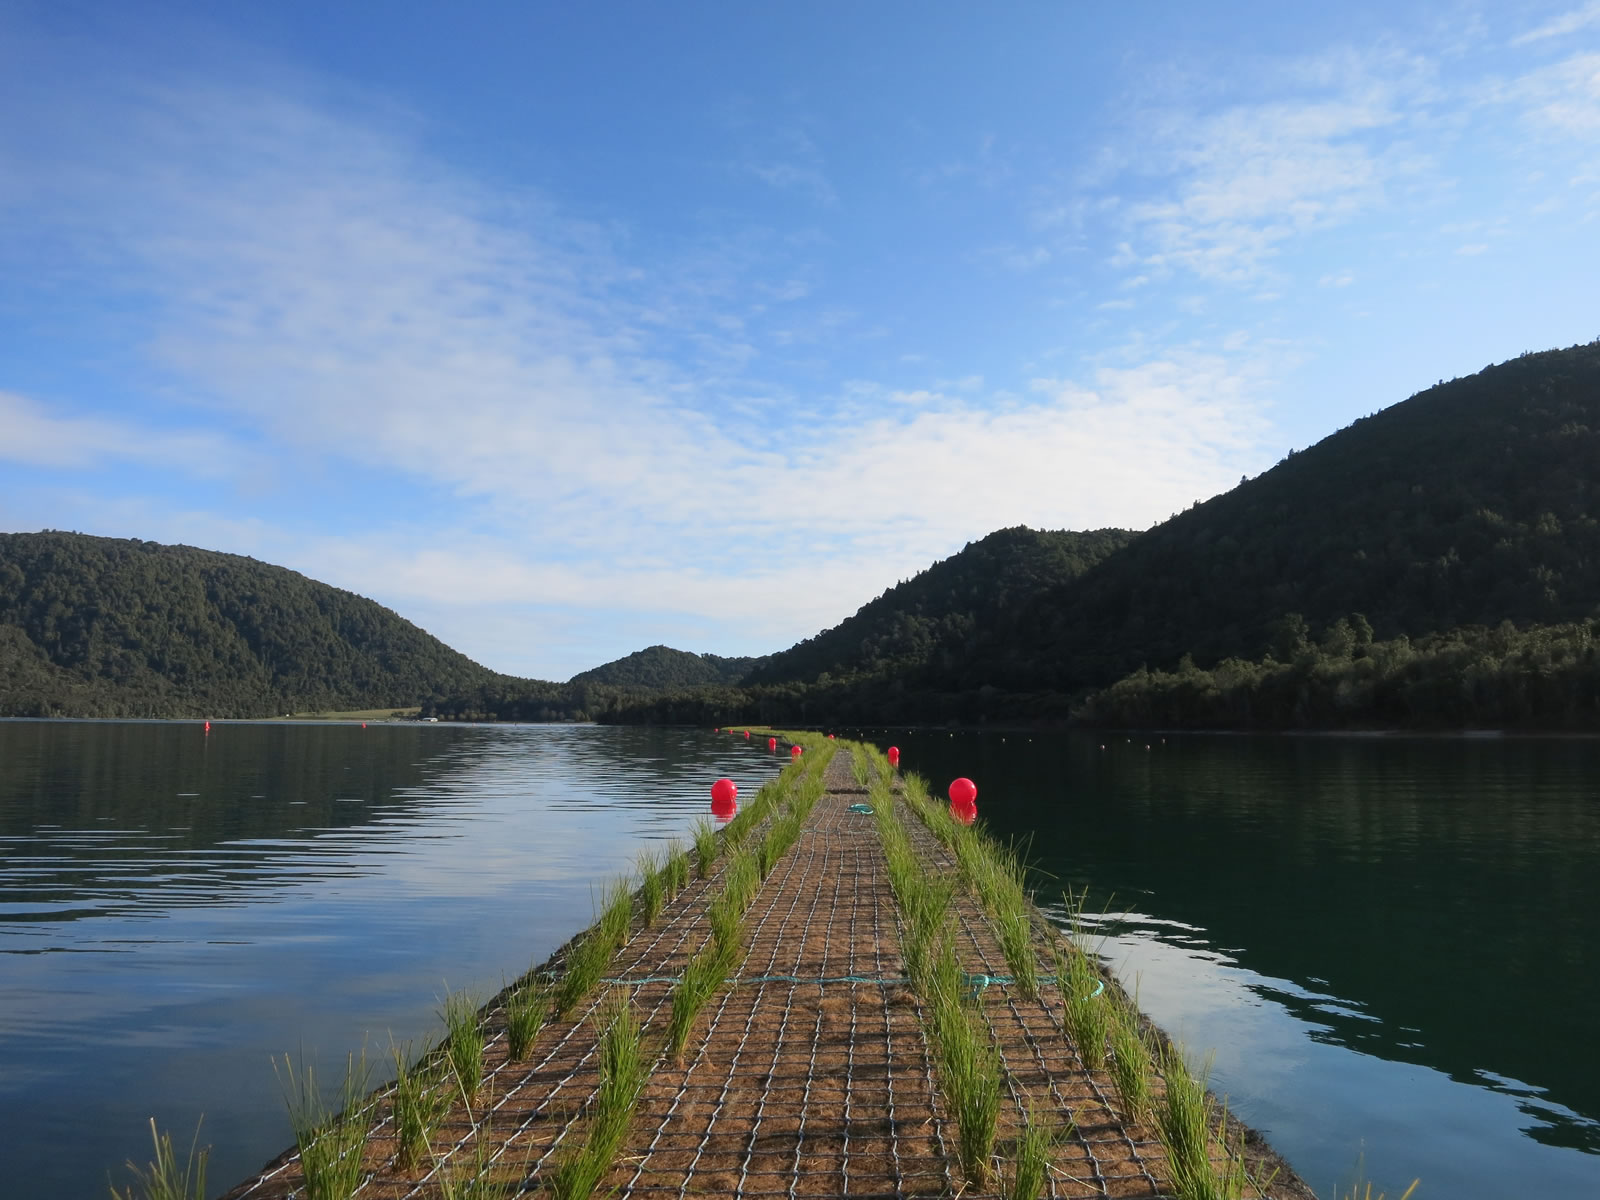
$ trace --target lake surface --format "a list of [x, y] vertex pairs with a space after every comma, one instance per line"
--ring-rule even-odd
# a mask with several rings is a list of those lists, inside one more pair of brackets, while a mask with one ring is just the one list
[[[201, 1112], [219, 1193], [290, 1142], [270, 1057], [304, 1048], [332, 1067], [350, 1050], [437, 1036], [436, 1005], [446, 986], [490, 993], [590, 922], [594, 889], [626, 869], [637, 849], [683, 834], [706, 807], [709, 781], [726, 773], [751, 790], [781, 765], [761, 747], [711, 732], [561, 727], [214, 725], [0, 722], [0, 1152], [8, 1195], [102, 1198], [125, 1158], [149, 1156], [145, 1121], [153, 1115], [185, 1146]], [[1420, 1175], [1418, 1200], [1600, 1197], [1600, 742], [1551, 740], [1043, 736], [864, 732], [942, 787], [957, 774], [977, 780], [981, 815], [1002, 838], [1030, 837], [1040, 901], [1051, 909], [1062, 889], [1088, 887], [1090, 908], [1108, 908], [1102, 950], [1156, 1020], [1196, 1053], [1214, 1052], [1213, 1085], [1327, 1197], [1358, 1164], [1393, 1198]]]
[[0, 1192], [15, 1197], [104, 1198], [109, 1178], [127, 1184], [124, 1160], [148, 1161], [151, 1115], [185, 1151], [202, 1113], [201, 1142], [213, 1144], [209, 1178], [214, 1195], [253, 1172], [292, 1140], [271, 1058], [304, 1050], [332, 1072], [364, 1044], [381, 1069], [389, 1042], [437, 1038], [436, 1006], [447, 988], [489, 996], [591, 922], [597, 890], [628, 869], [637, 851], [683, 836], [708, 808], [709, 783], [726, 773], [748, 794], [786, 762], [740, 739], [697, 732], [563, 726], [493, 727], [217, 723], [208, 737], [195, 723], [0, 722]]
[[1321, 1196], [1347, 1184], [1364, 1153], [1367, 1176], [1394, 1197], [1419, 1176], [1418, 1199], [1600, 1198], [1600, 741], [1543, 739], [1038, 735], [872, 732], [863, 736], [902, 748], [904, 768], [923, 772], [940, 792], [958, 774], [978, 782], [980, 815], [1002, 839], [1029, 838], [1038, 898], [1059, 917], [1062, 890], [1089, 888], [1088, 908], [1105, 910], [1102, 952], [1139, 996], [1146, 1012], [1199, 1057], [1214, 1052], [1212, 1083], [1242, 1119], [1264, 1132]]

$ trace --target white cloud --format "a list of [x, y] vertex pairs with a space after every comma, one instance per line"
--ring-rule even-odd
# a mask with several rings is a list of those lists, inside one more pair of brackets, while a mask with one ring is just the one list
[[1592, 0], [1588, 4], [1560, 15], [1512, 39], [1511, 46], [1520, 46], [1537, 41], [1569, 35], [1600, 23], [1600, 0]]
[[1506, 87], [1501, 94], [1503, 98], [1516, 104], [1524, 110], [1525, 116], [1547, 131], [1569, 138], [1589, 140], [1600, 134], [1600, 53], [1586, 53], [1572, 56], [1562, 61], [1526, 74]]
[[64, 415], [21, 395], [0, 391], [0, 459], [29, 466], [94, 470], [109, 460], [131, 461], [196, 476], [215, 478], [236, 475], [243, 470], [246, 457], [229, 439], [205, 432], [166, 431], [143, 428], [139, 424], [96, 415], [86, 416]]

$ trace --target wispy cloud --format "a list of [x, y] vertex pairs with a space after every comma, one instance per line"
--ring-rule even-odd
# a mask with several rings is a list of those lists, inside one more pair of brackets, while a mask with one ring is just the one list
[[23, 465], [54, 468], [94, 469], [111, 462], [128, 461], [206, 478], [227, 478], [239, 475], [249, 458], [228, 438], [202, 431], [166, 431], [104, 416], [63, 415], [32, 399], [0, 390], [0, 459]]
[[1510, 45], [1520, 46], [1539, 41], [1566, 36], [1600, 24], [1600, 0], [1592, 0], [1587, 4], [1569, 11], [1517, 36], [1511, 40]]

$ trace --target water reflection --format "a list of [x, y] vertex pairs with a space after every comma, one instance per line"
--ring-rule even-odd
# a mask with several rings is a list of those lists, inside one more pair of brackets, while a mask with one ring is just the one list
[[1428, 1194], [1486, 1198], [1510, 1195], [1600, 1195], [1600, 1045], [1591, 1033], [1600, 1015], [1594, 984], [1600, 912], [1600, 744], [1574, 740], [1043, 736], [896, 734], [907, 764], [941, 786], [960, 774], [979, 782], [985, 820], [1004, 838], [1029, 839], [1039, 894], [1047, 903], [1067, 887], [1089, 887], [1091, 908], [1111, 908], [1106, 950], [1160, 1022], [1195, 1048], [1216, 1048], [1218, 1084], [1320, 1190], [1351, 1169], [1359, 1154], [1393, 1194], [1421, 1174]]
[[753, 791], [781, 765], [772, 756], [694, 731], [535, 727], [215, 725], [209, 739], [196, 727], [167, 724], [0, 722], [0, 1091], [9, 1185], [28, 1195], [103, 1196], [107, 1170], [146, 1152], [148, 1116], [185, 1136], [202, 1112], [219, 1186], [252, 1171], [290, 1139], [269, 1058], [303, 1046], [334, 1062], [370, 1036], [375, 1056], [388, 1042], [433, 1036], [438, 998], [448, 986], [486, 994], [552, 950], [592, 918], [594, 888], [626, 870], [640, 848], [685, 833], [707, 807], [709, 782], [724, 774]]

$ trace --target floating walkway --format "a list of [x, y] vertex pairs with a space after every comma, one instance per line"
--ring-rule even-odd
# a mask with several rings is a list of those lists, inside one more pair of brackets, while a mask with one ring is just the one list
[[[1026, 936], [1041, 968], [1035, 989], [1016, 985], [992, 916], [963, 873], [958, 832], [932, 824], [867, 749], [806, 738], [808, 748], [722, 835], [701, 879], [694, 858], [660, 880], [669, 895], [649, 922], [643, 892], [633, 897], [632, 918], [594, 987], [576, 999], [554, 990], [602, 935], [598, 924], [481, 1011], [482, 1081], [463, 1083], [444, 1044], [415, 1067], [440, 1099], [421, 1143], [400, 1144], [405, 1104], [391, 1085], [362, 1102], [358, 1136], [344, 1148], [355, 1195], [380, 1200], [452, 1196], [494, 1198], [533, 1193], [555, 1197], [933, 1197], [1014, 1195], [1016, 1173], [1042, 1161], [1039, 1196], [1155, 1198], [1193, 1195], [1157, 1132], [1165, 1079], [1151, 1070], [1152, 1105], [1133, 1118], [1106, 1063], [1089, 1070], [1070, 1032], [1061, 983], [1072, 950], [1031, 907]], [[970, 1100], [953, 1081], [948, 1007], [937, 1012], [928, 967], [912, 982], [901, 938], [913, 936], [886, 850], [885, 821], [897, 822], [922, 874], [954, 896], [937, 934], [963, 971], [963, 1021], [998, 1068], [998, 1104], [987, 1149], [972, 1150]], [[1233, 1123], [1218, 1141], [1219, 1109], [1211, 1109], [1203, 1165], [1224, 1178], [1235, 1169], [1240, 1195], [1304, 1199], [1313, 1195], [1258, 1139]], [[300, 1151], [291, 1149], [225, 1200], [333, 1200], [347, 1191], [309, 1187]], [[511, 1057], [507, 1006], [532, 996], [546, 1017], [529, 1047]], [[1158, 1065], [1167, 1058], [1164, 1038], [1145, 1025], [1141, 1037]], [[1130, 1011], [1114, 983], [1091, 1002]]]

